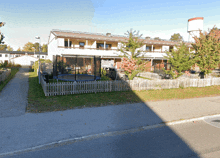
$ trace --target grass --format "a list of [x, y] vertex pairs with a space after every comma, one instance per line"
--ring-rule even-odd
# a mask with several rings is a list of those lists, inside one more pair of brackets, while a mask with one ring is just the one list
[[187, 88], [169, 89], [159, 90], [137, 91], [125, 91], [115, 92], [97, 93], [79, 94], [59, 96], [51, 96], [47, 97], [45, 96], [41, 86], [38, 82], [37, 74], [33, 70], [29, 74], [29, 92], [28, 101], [27, 112], [42, 112], [57, 111], [77, 108], [90, 107], [95, 107], [109, 105], [114, 105], [126, 103], [134, 103], [150, 101], [168, 100], [173, 99], [178, 99], [195, 98], [200, 97], [215, 96], [220, 95], [220, 86], [200, 87], [191, 87]]
[[7, 79], [2, 82], [0, 82], [0, 93], [2, 90], [7, 84], [15, 75], [19, 70], [19, 68], [15, 68], [17, 67], [13, 68], [8, 68], [11, 69], [11, 73], [7, 78]]

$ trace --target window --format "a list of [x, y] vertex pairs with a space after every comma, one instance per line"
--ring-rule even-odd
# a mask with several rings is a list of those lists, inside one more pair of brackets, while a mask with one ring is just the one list
[[150, 46], [146, 46], [146, 51], [150, 51], [151, 49], [151, 47]]
[[8, 57], [7, 53], [6, 55], [5, 53], [5, 57]]
[[20, 55], [15, 55], [15, 57], [18, 57]]
[[79, 47], [83, 48], [85, 45], [85, 43], [83, 42], [79, 42]]
[[69, 41], [69, 45], [71, 48], [72, 44], [72, 41]]
[[156, 48], [154, 47], [153, 46], [153, 50], [152, 50], [152, 46], [146, 46], [146, 51], [152, 51], [154, 50]]
[[111, 44], [106, 44], [106, 49], [111, 49]]
[[68, 47], [68, 41], [65, 41], [65, 47]]
[[[104, 49], [104, 44], [102, 43], [97, 43], [97, 48], [102, 49]], [[111, 46], [113, 45], [109, 44], [106, 44], [106, 49], [111, 49]]]
[[2, 54], [0, 54], [0, 57], [2, 57]]
[[39, 58], [39, 55], [37, 55], [37, 58]]
[[[65, 41], [64, 43], [65, 47], [68, 47], [68, 41]], [[69, 41], [69, 47], [71, 47], [72, 43], [72, 41]]]
[[44, 56], [41, 57], [44, 58]]
[[104, 48], [104, 44], [98, 43], [97, 44], [97, 48]]

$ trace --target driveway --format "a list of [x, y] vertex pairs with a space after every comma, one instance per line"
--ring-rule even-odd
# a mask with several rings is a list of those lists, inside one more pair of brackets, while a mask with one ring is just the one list
[[0, 114], [0, 118], [6, 117], [10, 117], [23, 115], [25, 114], [25, 110], [28, 103], [27, 99], [28, 95], [29, 84], [28, 83], [29, 72], [29, 68], [25, 67], [24, 68], [20, 68], [20, 69], [12, 80], [10, 81], [9, 82], [0, 93], [0, 110], [1, 108]]

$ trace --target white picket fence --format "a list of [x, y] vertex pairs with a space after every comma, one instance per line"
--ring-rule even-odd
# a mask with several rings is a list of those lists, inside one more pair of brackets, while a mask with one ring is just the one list
[[141, 81], [137, 80], [131, 80], [121, 81], [117, 80], [113, 81], [98, 81], [76, 82], [64, 82], [50, 83], [46, 83], [41, 76], [40, 78], [42, 87], [45, 94], [45, 96], [64, 95], [70, 94], [89, 93], [108, 92], [119, 91], [140, 90], [161, 89], [167, 89], [183, 87], [202, 87], [216, 85], [220, 85], [220, 78], [197, 79], [191, 79], [169, 80], [145, 80]]

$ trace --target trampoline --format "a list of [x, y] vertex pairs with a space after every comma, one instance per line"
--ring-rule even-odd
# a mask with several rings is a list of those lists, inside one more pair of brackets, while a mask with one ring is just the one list
[[98, 56], [89, 56], [69, 55], [61, 55], [63, 56], [55, 55], [57, 56], [53, 56], [53, 78], [56, 79], [64, 81], [91, 81], [100, 80], [101, 78], [101, 58]]

